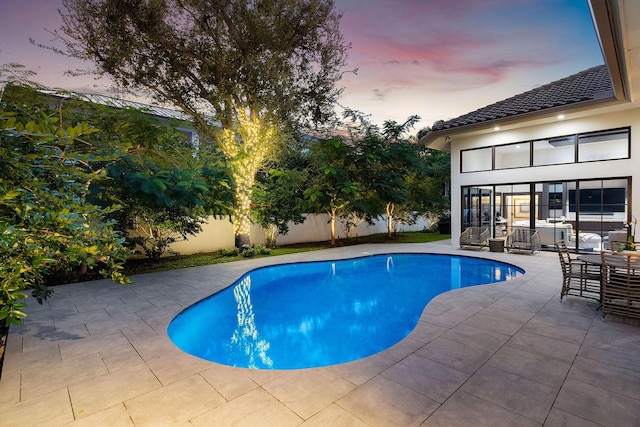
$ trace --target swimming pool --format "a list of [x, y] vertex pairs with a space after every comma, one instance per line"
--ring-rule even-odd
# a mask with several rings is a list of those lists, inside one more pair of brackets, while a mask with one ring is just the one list
[[433, 254], [381, 254], [352, 259], [275, 265], [249, 271], [229, 287], [189, 307], [175, 317], [168, 326], [168, 334], [173, 343], [187, 353], [211, 361], [232, 366], [261, 369], [296, 369], [324, 366], [356, 360], [379, 352], [399, 342], [414, 329], [427, 303], [436, 296], [451, 289], [510, 280], [524, 274], [523, 270], [508, 264], [478, 258]]

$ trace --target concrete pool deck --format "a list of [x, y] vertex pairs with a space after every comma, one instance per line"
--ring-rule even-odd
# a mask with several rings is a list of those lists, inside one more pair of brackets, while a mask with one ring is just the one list
[[[557, 253], [526, 255], [459, 250], [446, 241], [426, 244], [362, 245], [135, 276], [133, 286], [118, 286], [106, 280], [58, 286], [53, 297], [42, 306], [31, 300], [25, 325], [10, 328], [0, 386], [0, 425], [5, 426], [422, 426], [640, 426], [640, 323], [611, 315], [603, 322], [596, 302], [571, 296], [560, 302], [561, 274]], [[489, 258], [511, 263], [527, 270], [522, 278], [497, 284], [460, 289], [440, 295], [427, 305], [417, 327], [408, 337], [386, 351], [361, 360], [329, 367], [289, 371], [260, 371], [228, 367], [192, 357], [171, 344], [166, 332], [167, 323], [182, 309], [230, 284], [245, 272], [259, 266], [288, 262], [333, 259], [392, 252], [433, 252]]]

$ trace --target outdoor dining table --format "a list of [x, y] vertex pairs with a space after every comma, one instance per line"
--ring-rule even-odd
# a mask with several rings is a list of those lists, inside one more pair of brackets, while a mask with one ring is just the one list
[[582, 254], [577, 256], [577, 259], [586, 263], [601, 267], [602, 267], [602, 259], [600, 253], [596, 254]]

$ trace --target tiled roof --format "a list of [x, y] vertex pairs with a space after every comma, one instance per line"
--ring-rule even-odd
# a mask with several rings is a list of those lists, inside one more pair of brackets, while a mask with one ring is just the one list
[[600, 65], [512, 97], [447, 121], [436, 122], [431, 130], [436, 131], [461, 127], [498, 119], [506, 118], [582, 102], [613, 97], [613, 89], [610, 77], [605, 65]]

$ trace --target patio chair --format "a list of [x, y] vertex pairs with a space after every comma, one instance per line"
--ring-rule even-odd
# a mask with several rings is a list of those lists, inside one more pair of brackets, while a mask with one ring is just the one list
[[610, 313], [629, 317], [640, 318], [640, 253], [627, 253], [601, 252], [603, 273], [602, 290], [602, 317], [604, 321], [606, 315]]
[[565, 241], [561, 240], [554, 243], [559, 256], [563, 277], [563, 283], [560, 297], [561, 301], [565, 296], [570, 295], [600, 300], [600, 293], [601, 273], [600, 269], [596, 266], [577, 259], [572, 258]]
[[469, 227], [461, 233], [459, 241], [461, 248], [468, 247], [482, 248], [488, 246], [488, 242], [490, 235], [489, 229], [485, 227]]
[[526, 251], [532, 254], [537, 251], [541, 251], [541, 243], [538, 230], [523, 228], [516, 228], [508, 235], [507, 240], [506, 247], [509, 252], [514, 251]]

